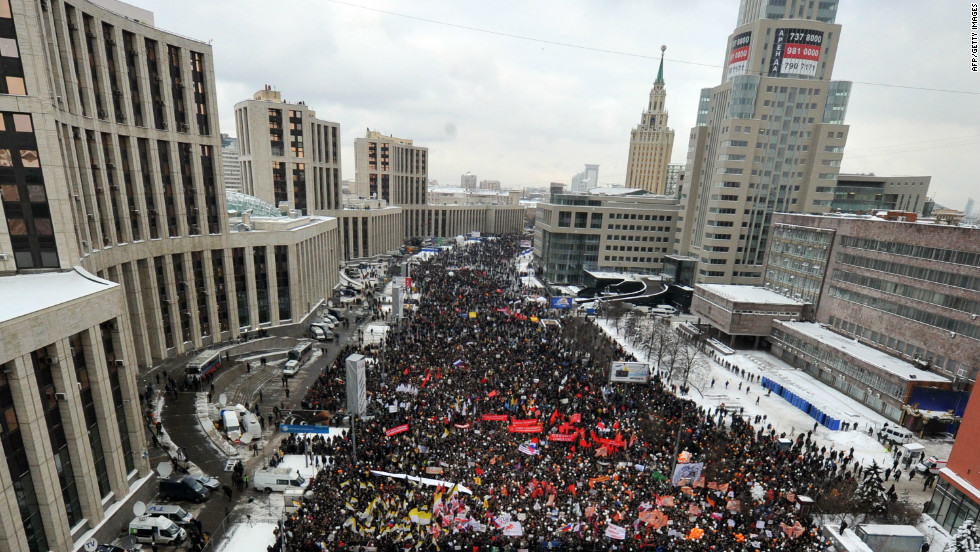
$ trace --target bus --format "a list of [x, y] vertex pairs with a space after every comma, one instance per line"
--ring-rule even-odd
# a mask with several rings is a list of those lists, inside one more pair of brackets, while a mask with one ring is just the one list
[[204, 376], [215, 373], [221, 366], [221, 356], [219, 352], [215, 351], [203, 351], [187, 363], [186, 368], [186, 378], [190, 381], [200, 381]]
[[313, 351], [312, 342], [307, 342], [296, 346], [288, 352], [288, 360], [296, 360], [300, 366], [310, 359]]

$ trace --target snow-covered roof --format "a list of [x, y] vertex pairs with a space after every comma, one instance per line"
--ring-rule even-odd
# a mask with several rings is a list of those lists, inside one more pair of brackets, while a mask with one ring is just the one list
[[968, 481], [961, 477], [948, 467], [940, 468], [940, 473], [963, 489], [972, 496], [972, 500], [980, 503], [980, 491]]
[[120, 285], [97, 277], [76, 266], [73, 271], [30, 274], [20, 274], [12, 276], [0, 277], [0, 289], [3, 293], [3, 299], [0, 303], [0, 323], [53, 307], [115, 287]]
[[942, 382], [951, 382], [948, 378], [930, 371], [921, 370], [911, 363], [878, 350], [832, 331], [819, 324], [809, 322], [775, 321], [775, 327], [783, 326], [816, 341], [820, 342], [895, 375], [907, 381]]
[[909, 525], [873, 524], [862, 524], [858, 528], [868, 535], [883, 535], [902, 536], [925, 537], [915, 526]]
[[698, 287], [702, 288], [707, 291], [724, 298], [736, 302], [742, 302], [762, 304], [781, 305], [793, 305], [797, 306], [805, 304], [803, 302], [789, 298], [768, 289], [758, 286], [715, 284], [698, 284]]

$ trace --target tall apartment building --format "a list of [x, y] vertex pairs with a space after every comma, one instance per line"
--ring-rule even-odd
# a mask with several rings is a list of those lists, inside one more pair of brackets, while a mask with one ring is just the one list
[[253, 219], [247, 229], [229, 222], [222, 183], [211, 45], [156, 29], [150, 12], [113, 1], [111, 11], [87, 0], [0, 0], [0, 50], [5, 78], [0, 79], [0, 313], [0, 507], [0, 550], [18, 552], [75, 549], [81, 536], [118, 509], [120, 520], [104, 524], [107, 538], [129, 519], [128, 501], [152, 491], [137, 383], [138, 367], [199, 348], [239, 338], [243, 330], [299, 320], [333, 290], [339, 261], [336, 221], [317, 218]]
[[473, 189], [477, 188], [477, 175], [467, 172], [461, 175], [461, 182], [460, 186], [465, 189]]
[[315, 118], [315, 112], [307, 107], [304, 102], [288, 103], [282, 100], [281, 92], [273, 90], [268, 85], [254, 94], [253, 99], [235, 104], [235, 119], [240, 152], [243, 192], [278, 205], [284, 202], [305, 214], [341, 208], [340, 147], [340, 124]]
[[667, 46], [662, 46], [660, 64], [656, 79], [649, 95], [648, 105], [642, 114], [639, 125], [632, 129], [627, 167], [626, 187], [646, 190], [652, 193], [662, 195], [667, 193], [667, 179], [674, 137], [674, 131], [667, 127], [668, 115], [665, 107], [666, 93], [663, 75], [663, 55]]
[[242, 192], [242, 182], [240, 158], [239, 144], [239, 140], [224, 133], [221, 133], [221, 151], [223, 180], [226, 191]]
[[428, 165], [428, 148], [415, 146], [412, 140], [387, 136], [375, 131], [368, 130], [364, 138], [355, 139], [356, 195], [370, 199], [383, 199], [391, 205], [398, 205], [404, 208], [406, 236], [421, 236], [426, 200]]
[[852, 174], [843, 174], [838, 177], [831, 208], [834, 212], [866, 214], [884, 210], [892, 210], [912, 212], [921, 214], [927, 200], [931, 176], [878, 177], [874, 175]]
[[721, 84], [702, 91], [695, 128], [691, 131], [681, 200], [683, 211], [676, 251], [699, 259], [697, 280], [707, 283], [760, 284], [763, 276], [763, 263], [774, 212], [825, 212], [830, 209], [848, 129], [844, 121], [851, 83], [831, 80], [841, 27], [834, 23], [838, 5], [836, 0], [816, 2], [801, 0], [742, 0], [737, 25], [731, 36]]
[[571, 180], [570, 191], [576, 193], [585, 193], [589, 189], [599, 187], [598, 178], [599, 165], [593, 164], [586, 164], [584, 171], [573, 176]]
[[593, 189], [587, 194], [563, 193], [559, 187], [547, 202], [539, 202], [536, 207], [536, 219], [534, 233], [534, 262], [539, 276], [554, 284], [583, 283], [585, 269], [650, 274], [659, 274], [663, 264], [663, 257], [671, 252], [671, 243], [675, 230], [678, 208], [676, 200], [641, 190], [618, 188]]

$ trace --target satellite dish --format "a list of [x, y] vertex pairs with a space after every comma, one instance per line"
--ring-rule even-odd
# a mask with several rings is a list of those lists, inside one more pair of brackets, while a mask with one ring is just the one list
[[160, 462], [157, 467], [156, 470], [159, 476], [164, 479], [169, 478], [173, 471], [173, 466], [168, 462]]
[[83, 546], [84, 552], [94, 552], [98, 546], [98, 542], [93, 538], [87, 541]]
[[146, 511], [146, 505], [142, 501], [138, 501], [133, 504], [133, 513], [138, 517], [143, 516]]

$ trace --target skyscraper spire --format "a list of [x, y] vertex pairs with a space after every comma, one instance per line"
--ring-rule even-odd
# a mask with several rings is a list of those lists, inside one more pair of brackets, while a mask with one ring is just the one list
[[666, 45], [661, 45], [661, 58], [658, 72], [657, 77], [654, 84], [662, 86], [664, 85], [663, 72], [663, 66], [664, 54], [666, 49]]

